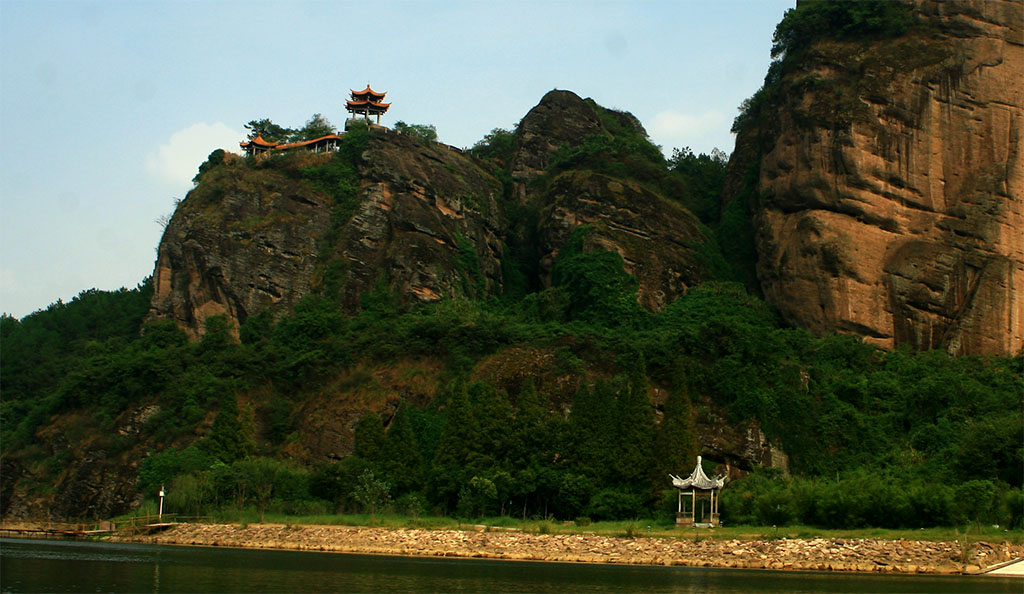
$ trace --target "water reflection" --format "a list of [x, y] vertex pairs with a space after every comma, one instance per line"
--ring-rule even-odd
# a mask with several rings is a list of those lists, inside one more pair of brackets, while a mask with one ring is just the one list
[[0, 539], [0, 588], [5, 592], [299, 592], [539, 592], [543, 593], [592, 592], [1010, 592], [1021, 593], [1024, 582], [1015, 578], [930, 576], [887, 576], [814, 573], [564, 564], [433, 558], [409, 558], [284, 551], [269, 551], [7, 539]]

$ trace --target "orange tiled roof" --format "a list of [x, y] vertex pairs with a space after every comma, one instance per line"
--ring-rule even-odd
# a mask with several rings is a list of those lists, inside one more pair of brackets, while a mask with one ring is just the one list
[[240, 146], [243, 148], [250, 146], [265, 148], [272, 148], [276, 147], [280, 144], [276, 142], [270, 142], [263, 139], [261, 135], [258, 135], [257, 137], [248, 141], [240, 142]]
[[342, 137], [334, 133], [313, 139], [275, 146], [276, 149], [287, 149], [305, 146], [317, 143], [321, 141], [332, 139], [339, 139]]
[[348, 100], [347, 103], [348, 106], [363, 106], [370, 105], [387, 109], [392, 104], [388, 103], [383, 103], [367, 100], [360, 101], [356, 101]]
[[382, 93], [372, 90], [368, 83], [364, 90], [360, 91], [352, 91], [350, 88], [350, 91], [353, 97], [354, 98], [358, 96], [368, 95], [376, 97], [383, 99], [387, 92]]

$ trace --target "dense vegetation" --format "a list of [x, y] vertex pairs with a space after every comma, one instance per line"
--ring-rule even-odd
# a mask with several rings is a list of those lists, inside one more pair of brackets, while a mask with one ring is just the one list
[[762, 88], [740, 106], [740, 112], [733, 124], [733, 132], [741, 132], [755, 127], [760, 120], [765, 106], [778, 99], [782, 77], [800, 64], [815, 41], [824, 39], [867, 43], [881, 39], [897, 37], [912, 29], [924, 27], [923, 23], [914, 17], [911, 4], [886, 0], [865, 0], [854, 2], [838, 2], [830, 0], [807, 0], [795, 8], [787, 10], [782, 21], [778, 24], [774, 33], [771, 55], [774, 60], [767, 73]]
[[[726, 489], [723, 506], [726, 521], [782, 524], [791, 520], [826, 526], [922, 526], [975, 520], [1019, 526], [1022, 475], [1021, 358], [951, 358], [942, 353], [879, 352], [851, 337], [812, 338], [802, 331], [780, 327], [775, 314], [737, 285], [712, 283], [694, 290], [659, 314], [643, 312], [629, 298], [634, 287], [619, 267], [618, 283], [606, 283], [615, 270], [604, 254], [566, 256], [561, 284], [517, 303], [447, 302], [402, 313], [383, 301], [351, 319], [341, 316], [328, 298], [311, 295], [278, 323], [257, 315], [243, 325], [241, 344], [231, 341], [223, 321], [213, 317], [203, 340], [191, 343], [167, 321], [140, 325], [149, 286], [113, 293], [91, 292], [20, 320], [3, 317], [4, 399], [3, 450], [55, 479], [68, 460], [38, 448], [32, 434], [55, 413], [75, 419], [68, 433], [97, 435], [90, 447], [120, 454], [144, 443], [157, 449], [139, 466], [139, 486], [145, 493], [166, 482], [182, 512], [245, 505], [299, 513], [391, 506], [407, 513], [494, 514], [612, 519], [651, 515], [664, 508], [665, 473], [687, 471], [696, 450], [695, 425], [760, 420], [769, 436], [791, 455], [795, 479], [760, 471]], [[297, 403], [358, 362], [393, 362], [410, 357], [441, 357], [446, 369], [434, 400], [421, 408], [404, 401], [389, 418], [368, 414], [356, 428], [356, 454], [340, 461], [302, 465], [277, 459], [302, 427], [295, 425]], [[568, 413], [529, 381], [510, 391], [468, 377], [478, 360], [514, 345], [531, 345], [554, 352], [558, 372], [582, 379]], [[161, 414], [130, 439], [112, 431], [124, 422], [124, 411], [152, 401], [161, 406]], [[655, 408], [648, 388], [651, 383], [667, 388], [668, 397]], [[188, 438], [211, 410], [217, 413], [199, 440]], [[97, 315], [111, 322], [102, 333], [88, 328]]]

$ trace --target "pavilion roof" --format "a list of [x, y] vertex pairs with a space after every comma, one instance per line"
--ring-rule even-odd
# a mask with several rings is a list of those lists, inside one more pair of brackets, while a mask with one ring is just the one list
[[387, 93], [376, 92], [367, 84], [366, 88], [361, 91], [354, 91], [350, 89], [350, 92], [354, 100], [360, 97], [368, 96], [374, 98], [378, 101], [382, 100]]
[[277, 142], [265, 141], [259, 133], [257, 137], [248, 141], [244, 141], [240, 142], [240, 147], [245, 148], [249, 146], [253, 146], [267, 148], [273, 148], [278, 146], [280, 144]]
[[367, 105], [377, 107], [385, 110], [390, 107], [391, 103], [381, 103], [376, 101], [368, 100], [354, 101], [356, 100], [349, 100], [346, 102], [348, 107], [362, 107]]
[[680, 489], [694, 488], [701, 489], [719, 489], [723, 487], [727, 477], [723, 475], [713, 478], [709, 478], [704, 472], [701, 463], [701, 457], [698, 455], [696, 465], [692, 473], [687, 478], [681, 478], [670, 474], [672, 481], [674, 487]]
[[274, 148], [279, 149], [288, 149], [301, 147], [315, 144], [325, 140], [336, 139], [341, 139], [341, 136], [337, 134], [331, 134], [309, 140], [278, 145]]

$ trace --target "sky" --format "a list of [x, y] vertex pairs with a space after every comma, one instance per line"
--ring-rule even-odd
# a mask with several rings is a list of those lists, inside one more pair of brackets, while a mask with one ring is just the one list
[[135, 286], [152, 273], [164, 219], [187, 194], [198, 167], [217, 147], [238, 152], [247, 121], [266, 118], [287, 127], [300, 127], [316, 112], [342, 127], [348, 93], [369, 84], [393, 105], [381, 121], [435, 125], [441, 142], [469, 148], [493, 128], [511, 129], [551, 89], [567, 89], [607, 107], [633, 112], [668, 156], [674, 148], [689, 147], [695, 152], [732, 151], [735, 137], [728, 131], [740, 103], [759, 88], [767, 71], [773, 28], [796, 0], [543, 1], [316, 1], [0, 0], [0, 311], [18, 318], [92, 288], [108, 290]]

